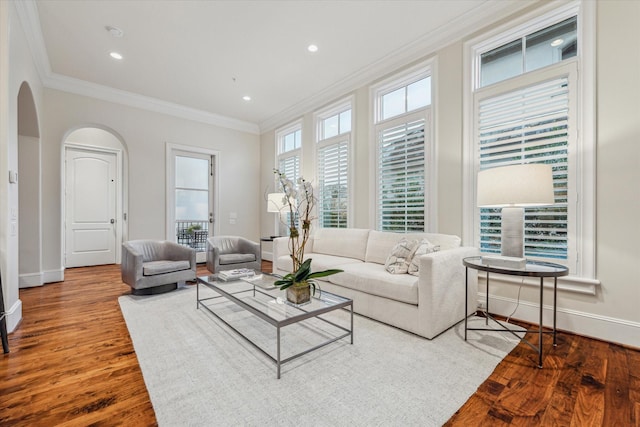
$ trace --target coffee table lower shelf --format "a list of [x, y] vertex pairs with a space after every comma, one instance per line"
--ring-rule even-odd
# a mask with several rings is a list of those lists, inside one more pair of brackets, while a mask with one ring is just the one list
[[[212, 276], [198, 277], [197, 286], [197, 309], [201, 307], [221, 321], [269, 359], [277, 365], [277, 379], [281, 378], [281, 366], [284, 364], [344, 338], [350, 337], [350, 344], [353, 344], [353, 301], [327, 292], [321, 292], [321, 296], [312, 298], [313, 304], [298, 306], [287, 305], [286, 309], [289, 313], [281, 318], [276, 318], [261, 310], [256, 305], [252, 305], [240, 296], [247, 293], [253, 293], [248, 297], [256, 299], [256, 294], [276, 299], [276, 293], [281, 291], [270, 289], [262, 289], [254, 284], [246, 283], [250, 286], [243, 289], [240, 281], [233, 283], [238, 290], [229, 289], [229, 283], [217, 282]], [[204, 302], [221, 298], [225, 298], [253, 314], [276, 328], [276, 357], [257, 344], [228, 321], [223, 318]], [[317, 345], [283, 359], [281, 355], [281, 328], [312, 318], [316, 318], [344, 332]], [[350, 326], [347, 328], [320, 316], [329, 312], [344, 308], [350, 311]], [[205, 286], [219, 295], [200, 298], [200, 286]]]

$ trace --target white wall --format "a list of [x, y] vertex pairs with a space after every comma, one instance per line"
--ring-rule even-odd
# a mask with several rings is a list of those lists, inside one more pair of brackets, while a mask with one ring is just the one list
[[41, 257], [40, 252], [40, 161], [40, 139], [34, 137], [19, 135], [18, 139], [19, 204], [19, 264], [20, 287], [26, 287], [34, 285], [41, 285], [40, 276]]
[[[43, 205], [48, 213], [43, 226], [43, 268], [49, 272], [62, 271], [62, 195], [61, 164], [63, 143], [70, 131], [87, 126], [99, 126], [112, 130], [123, 139], [128, 155], [128, 222], [129, 239], [164, 239], [166, 231], [165, 148], [167, 143], [210, 149], [220, 152], [219, 173], [220, 181], [218, 185], [220, 233], [238, 235], [257, 240], [259, 235], [258, 195], [260, 191], [259, 136], [251, 134], [222, 128], [50, 89], [44, 91], [45, 113], [42, 127]], [[229, 224], [229, 212], [237, 212], [237, 224]]]
[[[640, 164], [640, 52], [637, 45], [640, 35], [640, 2], [610, 0], [597, 2], [597, 172], [597, 237], [597, 278], [601, 283], [594, 296], [561, 291], [559, 295], [559, 327], [585, 335], [640, 347], [640, 286], [636, 283], [640, 275]], [[463, 156], [463, 45], [464, 39], [439, 49], [434, 56], [425, 51], [425, 58], [435, 57], [434, 78], [434, 119], [436, 149], [438, 232], [462, 235], [463, 170], [465, 166]], [[371, 149], [374, 145], [370, 131], [369, 84], [355, 90], [356, 102], [355, 124], [355, 196], [354, 227], [373, 228], [371, 185], [372, 172]], [[516, 305], [518, 285], [502, 283], [495, 287], [492, 282], [491, 296], [494, 311], [509, 315]], [[538, 323], [536, 287], [524, 286], [520, 298], [521, 303], [515, 317]], [[274, 132], [268, 132], [261, 136], [263, 170], [270, 170], [274, 164]], [[309, 157], [304, 157], [304, 171], [312, 177], [315, 172], [313, 166], [307, 164]], [[262, 173], [263, 187], [271, 183], [269, 174]], [[271, 229], [263, 227], [271, 222], [262, 220], [263, 234], [269, 234]], [[311, 118], [311, 111], [300, 111], [300, 117]], [[310, 123], [302, 132], [311, 135], [312, 131]], [[545, 304], [549, 303], [551, 294], [545, 293]], [[488, 30], [487, 28], [471, 35], [469, 39]], [[304, 146], [305, 154], [314, 147]], [[304, 139], [305, 144], [313, 143]]]
[[597, 36], [597, 216], [597, 276], [602, 281], [601, 292], [596, 300], [582, 302], [578, 308], [622, 321], [625, 327], [636, 334], [632, 344], [640, 348], [640, 286], [638, 282], [640, 275], [640, 71], [640, 2], [632, 1], [598, 1]]
[[11, 211], [18, 212], [18, 184], [10, 184], [7, 179], [9, 170], [18, 171], [18, 112], [17, 103], [19, 90], [24, 81], [28, 83], [32, 93], [37, 115], [41, 116], [42, 104], [42, 87], [22, 29], [12, 2], [0, 2], [0, 174], [3, 178], [0, 183], [0, 266], [5, 304], [5, 308], [8, 313], [7, 326], [10, 331], [16, 327], [22, 316], [21, 302], [19, 298], [19, 258], [19, 232], [11, 233], [12, 228], [19, 229], [19, 219], [11, 219]]

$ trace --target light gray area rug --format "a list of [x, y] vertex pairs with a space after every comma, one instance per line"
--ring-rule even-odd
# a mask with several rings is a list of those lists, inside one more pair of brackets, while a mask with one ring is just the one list
[[[516, 345], [514, 338], [505, 334], [470, 332], [468, 341], [464, 342], [464, 327], [462, 322], [431, 341], [358, 315], [354, 315], [354, 345], [346, 338], [283, 365], [281, 379], [276, 379], [276, 365], [204, 309], [196, 309], [195, 285], [164, 294], [140, 297], [124, 295], [119, 300], [160, 426], [344, 426], [406, 425], [438, 426], [447, 421], [493, 371], [495, 367]], [[223, 299], [215, 304], [215, 309], [275, 355], [275, 328]], [[315, 319], [310, 325], [283, 328], [283, 350], [285, 357], [301, 345], [308, 345], [336, 333], [335, 329]], [[340, 310], [326, 316], [347, 327], [350, 313]]]

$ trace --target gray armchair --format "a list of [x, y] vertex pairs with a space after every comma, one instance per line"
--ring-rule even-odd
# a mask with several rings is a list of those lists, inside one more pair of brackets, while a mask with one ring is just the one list
[[207, 243], [207, 269], [213, 273], [223, 270], [228, 270], [242, 268], [248, 268], [256, 270], [261, 270], [261, 257], [259, 244], [244, 238], [237, 236], [216, 236], [208, 238]]
[[168, 241], [144, 240], [133, 240], [122, 244], [122, 261], [121, 268], [122, 280], [130, 286], [134, 295], [151, 295], [170, 291], [177, 288], [177, 282], [196, 280], [196, 250]]

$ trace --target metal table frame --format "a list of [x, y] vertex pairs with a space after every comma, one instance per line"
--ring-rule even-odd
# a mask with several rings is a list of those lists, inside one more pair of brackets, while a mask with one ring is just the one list
[[[480, 271], [486, 272], [486, 308], [483, 313], [486, 319], [486, 326], [490, 319], [499, 325], [502, 329], [490, 328], [469, 328], [467, 324], [469, 315], [465, 315], [464, 323], [465, 329], [465, 342], [467, 339], [467, 331], [481, 331], [508, 332], [521, 340], [538, 353], [538, 368], [543, 368], [543, 336], [545, 333], [553, 335], [553, 347], [557, 346], [556, 335], [557, 299], [557, 278], [568, 275], [568, 268], [562, 265], [552, 263], [532, 261], [527, 261], [525, 269], [517, 269], [499, 266], [494, 266], [482, 264], [482, 256], [463, 258], [463, 263], [465, 267], [465, 313], [468, 313], [468, 282], [469, 268]], [[500, 321], [494, 318], [489, 312], [489, 290], [490, 282], [489, 273], [495, 273], [515, 276], [534, 277], [540, 278], [539, 291], [539, 324], [537, 330], [532, 329], [528, 329], [524, 331], [514, 331], [508, 328]], [[543, 331], [543, 303], [544, 277], [551, 277], [554, 279], [553, 288], [553, 327], [551, 331]], [[538, 347], [523, 338], [529, 332], [538, 334]], [[550, 269], [548, 270], [533, 270], [530, 268], [536, 266]], [[522, 332], [522, 336], [517, 334]]]
[[[350, 336], [350, 343], [353, 344], [353, 300], [326, 292], [321, 292], [321, 297], [311, 297], [317, 300], [322, 299], [322, 293], [345, 300], [336, 304], [312, 311], [305, 310], [305, 306], [289, 306], [300, 311], [298, 315], [281, 320], [275, 319], [244, 301], [236, 295], [252, 292], [254, 297], [258, 294], [267, 295], [270, 299], [275, 297], [250, 282], [245, 282], [248, 288], [235, 292], [228, 292], [208, 280], [209, 276], [197, 277], [196, 289], [197, 301], [197, 309], [202, 307], [221, 321], [243, 338], [256, 349], [277, 365], [277, 379], [281, 378], [281, 365], [320, 348], [346, 337]], [[274, 357], [261, 347], [216, 313], [208, 306], [202, 302], [223, 297], [255, 315], [266, 322], [276, 327], [277, 342], [276, 347], [276, 357]], [[345, 333], [330, 339], [322, 343], [284, 359], [281, 358], [281, 329], [286, 326], [300, 322], [313, 317], [317, 318], [345, 332]], [[350, 312], [350, 329], [346, 328], [322, 317], [320, 315], [339, 309], [349, 307]], [[200, 285], [203, 285], [219, 294], [218, 296], [204, 298], [200, 298]]]

